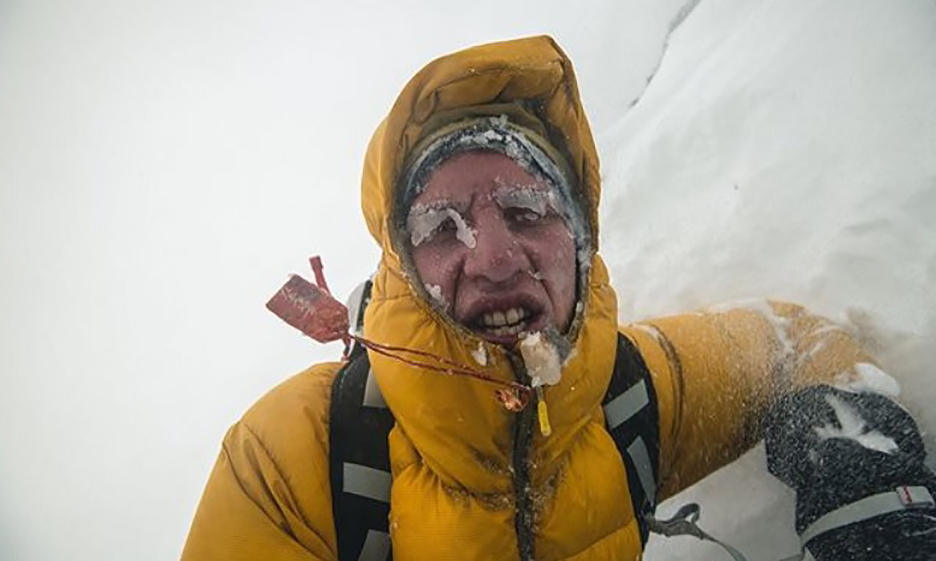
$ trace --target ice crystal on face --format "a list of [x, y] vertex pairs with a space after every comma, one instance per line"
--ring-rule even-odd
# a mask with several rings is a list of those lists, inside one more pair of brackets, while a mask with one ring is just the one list
[[503, 135], [493, 130], [488, 130], [483, 133], [484, 140], [488, 140], [492, 141], [503, 140]]
[[455, 220], [457, 228], [456, 237], [459, 240], [470, 249], [476, 248], [476, 231], [468, 226], [467, 224], [457, 212], [455, 212], [453, 218]]
[[519, 344], [521, 354], [528, 374], [531, 378], [533, 387], [558, 384], [561, 379], [561, 363], [558, 350], [540, 331], [524, 335]]
[[426, 180], [438, 166], [456, 154], [478, 148], [499, 152], [512, 159], [531, 174], [549, 184], [554, 200], [553, 205], [566, 221], [579, 254], [580, 273], [585, 276], [590, 263], [591, 244], [589, 227], [578, 202], [577, 187], [574, 183], [574, 177], [567, 177], [559, 164], [551, 159], [522, 129], [511, 124], [506, 115], [480, 120], [440, 138], [424, 149], [404, 179], [404, 200], [410, 201], [424, 191]]
[[545, 216], [549, 210], [565, 215], [558, 202], [555, 192], [551, 189], [538, 188], [536, 184], [524, 185], [508, 185], [498, 181], [502, 185], [493, 192], [493, 200], [503, 209], [518, 208], [529, 210], [540, 216]]
[[528, 147], [529, 141], [518, 130], [508, 133], [492, 129], [485, 129], [461, 135], [456, 141], [464, 147], [485, 147], [489, 145], [499, 146], [503, 153], [525, 168], [531, 170], [535, 169]]
[[442, 203], [430, 206], [419, 204], [412, 207], [407, 218], [407, 228], [410, 234], [410, 240], [413, 247], [417, 247], [424, 242], [433, 238], [441, 227], [450, 219], [456, 228], [456, 238], [468, 247], [473, 249], [476, 245], [475, 231], [470, 227], [459, 212], [450, 206], [446, 206]]
[[471, 350], [471, 354], [474, 360], [481, 366], [487, 366], [487, 353], [483, 343], [479, 342], [477, 349]]
[[591, 266], [591, 261], [593, 254], [592, 250], [584, 244], [583, 237], [581, 240], [577, 237], [573, 236], [573, 240], [578, 248], [576, 252], [577, 260], [580, 270], [580, 276], [585, 279]]
[[438, 285], [434, 285], [427, 283], [423, 285], [424, 287], [431, 298], [443, 308], [448, 308], [448, 303], [443, 294], [441, 287]]
[[900, 448], [893, 439], [873, 430], [867, 430], [865, 420], [848, 404], [834, 395], [828, 394], [825, 399], [835, 412], [839, 427], [827, 424], [820, 427], [814, 427], [815, 434], [822, 440], [835, 438], [852, 440], [866, 448], [891, 455]]

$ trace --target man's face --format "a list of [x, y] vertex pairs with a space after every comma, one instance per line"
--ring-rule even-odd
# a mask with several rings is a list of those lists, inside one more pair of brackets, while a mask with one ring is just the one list
[[441, 304], [455, 320], [490, 341], [511, 346], [519, 333], [539, 331], [551, 326], [565, 332], [573, 316], [576, 291], [576, 249], [570, 230], [555, 207], [558, 203], [548, 184], [506, 156], [493, 152], [472, 151], [456, 155], [440, 164], [431, 174], [424, 190], [413, 202], [407, 221], [413, 262], [421, 281], [431, 296]]

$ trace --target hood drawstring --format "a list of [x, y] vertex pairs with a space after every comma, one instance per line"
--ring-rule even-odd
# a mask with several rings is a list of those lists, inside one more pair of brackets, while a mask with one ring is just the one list
[[[495, 392], [496, 400], [510, 412], [522, 411], [530, 401], [534, 391], [532, 387], [516, 382], [507, 382], [492, 377], [477, 370], [433, 353], [404, 347], [381, 344], [351, 333], [347, 307], [332, 296], [325, 280], [320, 256], [313, 256], [310, 261], [316, 281], [315, 285], [299, 275], [293, 275], [265, 305], [268, 309], [287, 323], [318, 342], [325, 343], [341, 340], [346, 344], [342, 359], [348, 361], [350, 348], [353, 341], [374, 352], [413, 366], [446, 374], [467, 376], [500, 386]], [[403, 353], [430, 359], [435, 362], [405, 357]]]

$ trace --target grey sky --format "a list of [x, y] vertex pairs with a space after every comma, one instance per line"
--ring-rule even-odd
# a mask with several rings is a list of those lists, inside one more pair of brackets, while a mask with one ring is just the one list
[[0, 330], [0, 451], [0, 558], [31, 560], [169, 559], [177, 556], [225, 429], [265, 390], [309, 363], [338, 356], [339, 347], [319, 348], [268, 313], [262, 306], [290, 272], [307, 273], [307, 256], [322, 253], [331, 287], [343, 296], [374, 269], [378, 255], [359, 212], [358, 177], [367, 139], [408, 77], [431, 58], [471, 44], [538, 33], [553, 33], [576, 63], [585, 102], [598, 131], [638, 94], [659, 53], [666, 26], [682, 2], [673, 0], [613, 2], [528, 1], [523, 3], [155, 1], [84, 1], [0, 2]]

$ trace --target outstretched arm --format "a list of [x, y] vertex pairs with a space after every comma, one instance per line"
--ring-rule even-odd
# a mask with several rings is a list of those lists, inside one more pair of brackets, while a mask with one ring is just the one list
[[659, 405], [661, 446], [660, 451], [660, 498], [674, 494], [735, 459], [752, 446], [763, 436], [766, 417], [772, 405], [783, 396], [814, 385], [849, 380], [858, 376], [856, 365], [874, 365], [873, 359], [849, 334], [828, 320], [811, 313], [801, 306], [761, 300], [724, 308], [644, 321], [625, 327], [624, 331], [637, 345], [652, 374]]
[[[797, 492], [797, 528], [817, 561], [889, 559], [936, 559], [936, 513], [931, 500], [936, 494], [936, 479], [923, 463], [924, 453], [919, 431], [908, 413], [882, 393], [895, 392], [897, 384], [878, 369], [873, 359], [847, 331], [797, 305], [763, 301], [739, 306], [641, 322], [623, 329], [637, 344], [652, 373], [659, 404], [661, 437], [661, 496], [670, 496], [739, 456], [765, 435], [770, 470]], [[879, 514], [888, 504], [897, 509]]]

